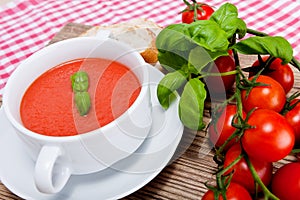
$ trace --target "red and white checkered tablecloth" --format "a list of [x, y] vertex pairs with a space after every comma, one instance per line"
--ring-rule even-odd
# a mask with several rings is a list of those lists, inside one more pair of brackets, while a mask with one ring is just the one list
[[[2, 95], [5, 84], [10, 75], [19, 64], [23, 60], [36, 51], [44, 47], [51, 39], [66, 23], [71, 22], [93, 25], [106, 24], [111, 24], [129, 20], [133, 18], [146, 18], [155, 22], [162, 26], [165, 26], [172, 23], [179, 23], [181, 19], [178, 13], [185, 7], [182, 0], [128, 0], [124, 1], [114, 0], [15, 0], [11, 3], [0, 7], [0, 96]], [[279, 35], [285, 37], [292, 45], [294, 49], [294, 55], [300, 60], [300, 2], [295, 0], [288, 0], [284, 1], [280, 0], [230, 0], [226, 1], [235, 4], [239, 8], [240, 17], [244, 19], [250, 28], [259, 30], [274, 35]], [[217, 7], [226, 2], [217, 0], [204, 0], [208, 4]]]

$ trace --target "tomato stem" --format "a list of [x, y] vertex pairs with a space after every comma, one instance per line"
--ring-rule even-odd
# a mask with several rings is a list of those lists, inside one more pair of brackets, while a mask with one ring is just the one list
[[[241, 94], [240, 87], [237, 86], [240, 85], [241, 81], [241, 79], [246, 79], [245, 75], [242, 73], [240, 65], [239, 58], [237, 51], [234, 49], [233, 48], [233, 52], [235, 63], [236, 69], [240, 72], [236, 74], [235, 81], [237, 84], [235, 94], [237, 105], [237, 111], [239, 116], [242, 117], [243, 117], [243, 109], [242, 105]], [[240, 122], [239, 120], [238, 122]]]
[[296, 91], [298, 92], [293, 93], [291, 96], [286, 99], [286, 102], [283, 109], [282, 108], [281, 114], [284, 115], [289, 111], [293, 109], [296, 105], [300, 103], [300, 100], [298, 100], [294, 102], [291, 102], [296, 99], [300, 96], [300, 92]]
[[240, 130], [238, 130], [236, 129], [234, 133], [229, 137], [228, 137], [225, 141], [216, 151], [214, 159], [217, 159], [218, 162], [222, 161], [223, 159], [224, 161], [224, 157], [222, 153], [224, 152], [224, 150], [230, 141], [234, 139], [236, 136], [240, 135]]
[[264, 184], [257, 173], [248, 156], [246, 154], [244, 157], [247, 163], [249, 169], [255, 181], [261, 188], [265, 196], [265, 199], [269, 199], [278, 200], [280, 199], [278, 198], [273, 194], [269, 191], [269, 190]]
[[221, 170], [221, 171], [217, 173], [217, 177], [221, 178], [221, 176], [222, 176], [228, 171], [236, 164], [245, 156], [244, 154], [240, 154], [236, 159], [225, 168]]
[[197, 21], [198, 17], [198, 12], [197, 14], [198, 7], [197, 6], [197, 2], [196, 2], [193, 0], [194, 4], [193, 5], [194, 15], [193, 20], [194, 22]]
[[294, 56], [290, 64], [297, 68], [299, 71], [300, 69], [300, 63], [296, 58], [295, 60]]
[[233, 70], [231, 71], [219, 73], [211, 73], [201, 72], [201, 75], [197, 78], [204, 78], [210, 76], [225, 76], [237, 74], [238, 72], [237, 70]]
[[230, 183], [232, 178], [232, 173], [226, 176], [224, 176], [225, 173], [229, 171], [232, 167], [240, 161], [244, 156], [245, 155], [241, 154], [231, 163], [225, 168], [220, 171], [216, 174], [217, 183], [217, 187], [221, 193], [224, 200], [226, 200], [227, 199], [226, 194], [226, 190]]
[[293, 154], [300, 153], [300, 149], [293, 149], [292, 152]]
[[265, 69], [268, 69], [273, 61], [276, 59], [274, 56], [269, 56], [267, 60], [264, 62], [262, 64]]
[[183, 0], [183, 1], [189, 8], [191, 5], [187, 0]]

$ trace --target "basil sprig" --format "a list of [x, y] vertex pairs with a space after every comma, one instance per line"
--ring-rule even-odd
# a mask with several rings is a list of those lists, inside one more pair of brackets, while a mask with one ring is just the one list
[[78, 71], [71, 76], [72, 87], [74, 94], [74, 101], [76, 105], [78, 111], [81, 116], [85, 116], [89, 111], [91, 106], [90, 96], [88, 92], [89, 82], [88, 74], [86, 72], [82, 71]]
[[250, 37], [243, 39], [249, 31], [244, 21], [238, 17], [238, 10], [233, 4], [225, 3], [217, 10], [212, 15], [209, 20], [201, 20], [188, 24], [182, 23], [169, 25], [160, 32], [156, 39], [156, 46], [158, 50], [158, 58], [160, 63], [169, 73], [161, 80], [157, 89], [157, 93], [158, 99], [163, 108], [167, 109], [174, 100], [175, 93], [179, 88], [183, 88], [179, 104], [179, 115], [184, 125], [189, 128], [199, 130], [203, 129], [205, 126], [202, 121], [203, 117], [204, 103], [207, 93], [201, 78], [207, 76], [207, 72], [203, 70], [207, 65], [215, 60], [219, 57], [229, 55], [228, 52], [231, 49], [243, 54], [252, 54], [269, 55], [282, 59], [284, 64], [293, 61], [293, 51], [291, 46], [283, 37], [262, 35]]
[[236, 50], [240, 53], [244, 54], [257, 55], [255, 54], [266, 55], [270, 55], [277, 58], [281, 58], [281, 59], [284, 65], [285, 64], [290, 63], [293, 58], [293, 50], [290, 44], [287, 40], [282, 37], [278, 36], [262, 36], [264, 37], [257, 36], [253, 36], [237, 43], [232, 48]]

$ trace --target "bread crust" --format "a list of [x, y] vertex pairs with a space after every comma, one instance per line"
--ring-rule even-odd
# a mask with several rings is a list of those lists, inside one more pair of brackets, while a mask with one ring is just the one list
[[101, 35], [101, 31], [109, 31], [109, 38], [115, 39], [119, 41], [123, 42], [127, 44], [138, 51], [147, 63], [154, 64], [158, 61], [157, 54], [158, 56], [158, 51], [155, 44], [156, 37], [162, 29], [159, 25], [149, 20], [141, 18], [136, 18], [138, 19], [133, 19], [129, 21], [105, 26], [99, 25], [100, 26], [95, 26], [91, 28], [79, 36], [84, 37], [96, 37]]

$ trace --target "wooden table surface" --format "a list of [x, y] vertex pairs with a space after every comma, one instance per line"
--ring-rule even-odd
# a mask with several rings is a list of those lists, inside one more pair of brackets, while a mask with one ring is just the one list
[[[203, 183], [215, 181], [213, 173], [217, 170], [217, 166], [213, 160], [213, 153], [207, 139], [205, 132], [201, 131], [195, 133], [185, 129], [182, 139], [172, 162], [155, 178], [145, 186], [136, 192], [124, 198], [125, 199], [170, 199], [175, 200], [186, 199], [184, 200], [193, 199], [200, 199], [207, 189]], [[89, 26], [79, 24], [69, 23], [48, 43], [51, 44], [61, 40], [78, 36], [89, 28]], [[12, 199], [19, 200], [21, 199], [10, 192], [4, 185], [0, 183], [0, 199], [3, 200]], [[274, 165], [275, 170], [283, 164], [294, 160], [294, 157], [288, 156], [287, 158], [276, 163]], [[241, 66], [245, 66], [253, 62], [253, 58], [247, 57], [242, 60]], [[295, 85], [299, 84], [300, 77], [299, 73], [295, 73]], [[204, 121], [209, 122], [209, 112], [206, 108]], [[299, 87], [294, 87], [292, 92], [299, 89]], [[0, 106], [2, 100], [0, 96]]]

